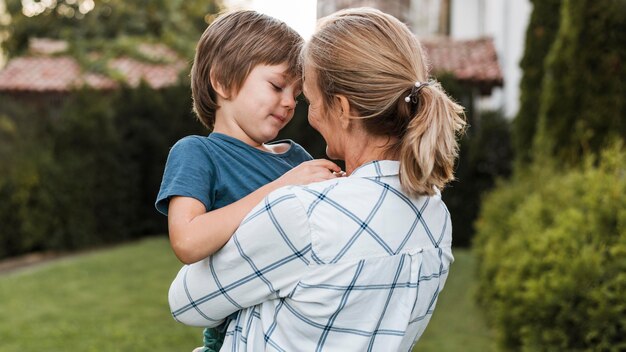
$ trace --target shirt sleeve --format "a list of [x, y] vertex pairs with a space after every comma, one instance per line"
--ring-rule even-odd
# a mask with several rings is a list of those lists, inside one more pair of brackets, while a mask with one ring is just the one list
[[303, 162], [311, 160], [313, 160], [313, 157], [300, 145], [299, 144], [292, 141], [294, 150], [296, 155], [297, 155], [298, 161], [296, 166]]
[[282, 188], [270, 194], [248, 214], [235, 234], [221, 250], [209, 258], [182, 268], [171, 285], [169, 292], [169, 302], [172, 313], [175, 319], [187, 325], [212, 327], [220, 324], [224, 318], [237, 311], [270, 300], [286, 297], [292, 292], [308, 268], [311, 252], [310, 230], [307, 215], [302, 205], [290, 188]]
[[170, 197], [181, 196], [195, 198], [204, 204], [207, 211], [212, 210], [215, 199], [215, 192], [216, 170], [212, 161], [208, 150], [198, 136], [189, 136], [178, 141], [170, 150], [166, 164], [160, 189], [155, 204], [158, 211], [167, 216]]

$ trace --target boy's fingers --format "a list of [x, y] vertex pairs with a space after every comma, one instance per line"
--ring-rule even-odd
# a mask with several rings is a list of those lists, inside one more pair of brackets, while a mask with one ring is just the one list
[[312, 161], [315, 165], [321, 166], [335, 172], [339, 172], [342, 170], [341, 169], [338, 165], [331, 161], [326, 159], [316, 159]]

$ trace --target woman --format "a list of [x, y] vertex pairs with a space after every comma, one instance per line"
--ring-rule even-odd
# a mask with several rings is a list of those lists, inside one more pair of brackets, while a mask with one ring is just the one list
[[174, 317], [187, 325], [215, 326], [232, 313], [239, 311], [238, 317], [229, 326], [223, 349], [243, 351], [275, 350], [288, 351], [408, 351], [422, 334], [430, 318], [452, 262], [450, 217], [440, 197], [440, 189], [453, 178], [453, 167], [457, 152], [456, 134], [463, 129], [462, 108], [450, 100], [437, 83], [429, 81], [420, 45], [405, 25], [396, 19], [377, 10], [363, 8], [342, 11], [320, 20], [318, 29], [303, 51], [304, 92], [309, 101], [309, 122], [325, 137], [329, 158], [345, 160], [347, 177], [301, 186], [283, 188], [271, 194], [249, 214], [231, 240], [217, 253], [204, 261], [184, 267], [170, 287], [169, 301]]

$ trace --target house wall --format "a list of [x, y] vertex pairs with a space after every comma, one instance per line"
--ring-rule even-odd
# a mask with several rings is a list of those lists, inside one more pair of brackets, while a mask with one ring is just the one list
[[441, 0], [411, 0], [410, 8], [411, 18], [413, 19], [411, 28], [418, 37], [428, 37], [434, 35], [438, 32], [440, 5]]
[[410, 10], [412, 0], [394, 0], [390, 1], [374, 0], [317, 0], [317, 14], [318, 18], [323, 17], [342, 9], [357, 7], [373, 7], [390, 14], [401, 20], [410, 26], [413, 20]]
[[[450, 37], [457, 39], [470, 39], [488, 36], [493, 38], [504, 78], [504, 87], [496, 88], [490, 96], [481, 98], [478, 104], [478, 109], [501, 109], [507, 117], [513, 118], [519, 108], [519, 85], [522, 73], [519, 67], [519, 63], [524, 52], [525, 34], [532, 7], [530, 0], [450, 0]], [[418, 36], [423, 37], [437, 35], [441, 0], [403, 0], [385, 1], [363, 0], [318, 0], [318, 17], [324, 16], [341, 8], [352, 6], [375, 6], [398, 17], [406, 22]], [[404, 12], [404, 8], [410, 9]]]
[[459, 39], [466, 39], [487, 36], [493, 37], [504, 78], [504, 87], [495, 89], [491, 97], [480, 99], [480, 109], [502, 109], [506, 117], [513, 118], [519, 109], [519, 85], [522, 73], [519, 64], [524, 51], [525, 35], [532, 7], [529, 0], [451, 0], [450, 27], [450, 36]]

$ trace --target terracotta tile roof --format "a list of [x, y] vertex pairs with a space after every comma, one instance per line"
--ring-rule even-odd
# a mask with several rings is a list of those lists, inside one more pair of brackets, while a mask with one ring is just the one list
[[128, 58], [121, 58], [113, 60], [109, 63], [110, 67], [120, 73], [126, 78], [126, 82], [133, 87], [138, 85], [142, 79], [152, 88], [157, 89], [173, 85], [178, 81], [179, 74], [186, 66], [185, 62], [180, 62], [169, 64], [151, 64], [140, 62], [136, 60]]
[[[117, 88], [118, 83], [112, 79], [101, 74], [82, 72], [77, 61], [69, 56], [43, 57], [28, 56], [12, 59], [0, 73], [0, 91], [65, 92], [84, 85], [97, 89], [108, 90]], [[502, 86], [503, 78], [492, 38], [485, 38], [470, 40], [457, 40], [443, 37], [420, 40], [426, 50], [434, 73], [449, 72], [462, 81], [474, 86], [478, 86], [482, 93], [489, 93], [493, 87]], [[109, 63], [109, 68], [118, 72], [130, 86], [136, 86], [143, 79], [152, 87], [156, 89], [177, 83], [179, 72], [187, 67], [185, 62], [175, 60], [175, 54], [166, 47], [150, 45], [139, 49], [148, 56], [165, 58], [174, 63], [166, 64], [156, 64], [143, 62], [129, 58], [112, 59]]]
[[426, 51], [431, 64], [431, 70], [435, 73], [449, 72], [455, 76], [459, 80], [479, 87], [483, 93], [489, 93], [493, 87], [502, 86], [503, 82], [503, 77], [492, 38], [484, 38], [468, 40], [455, 40], [445, 37], [438, 38], [421, 39], [422, 44]]
[[[9, 61], [6, 67], [0, 71], [0, 91], [11, 92], [67, 92], [79, 87], [86, 86], [100, 90], [111, 90], [118, 87], [119, 83], [113, 79], [102, 74], [91, 72], [83, 72], [78, 62], [70, 56], [27, 56], [15, 58]], [[142, 79], [151, 87], [157, 89], [175, 84], [178, 80], [180, 72], [187, 67], [186, 63], [180, 60], [165, 64], [148, 63], [129, 58], [118, 58], [108, 62], [109, 69], [120, 74], [123, 80], [131, 86], [137, 86]], [[162, 57], [171, 54], [157, 47], [151, 48], [156, 54]]]
[[0, 73], [0, 91], [56, 92], [65, 92], [85, 84], [96, 89], [112, 89], [116, 87], [117, 83], [111, 79], [99, 74], [91, 73], [81, 74], [81, 70], [76, 60], [70, 57], [22, 57], [11, 60], [7, 65]]

